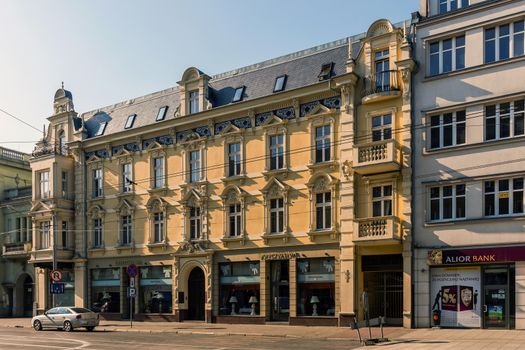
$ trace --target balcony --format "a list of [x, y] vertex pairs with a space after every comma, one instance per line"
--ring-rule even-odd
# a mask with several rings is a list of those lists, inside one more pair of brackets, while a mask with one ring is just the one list
[[392, 140], [387, 140], [358, 145], [354, 149], [353, 160], [354, 158], [354, 171], [363, 175], [393, 171], [398, 171], [401, 166], [401, 155], [400, 148], [396, 141], [391, 139]]
[[392, 244], [399, 243], [401, 239], [398, 217], [389, 216], [387, 217], [380, 217], [356, 219], [354, 225], [354, 235], [353, 239], [354, 243], [365, 244]]
[[14, 243], [6, 243], [3, 245], [2, 254], [3, 257], [24, 257], [28, 256], [32, 248], [32, 246], [31, 242], [18, 242]]
[[362, 99], [362, 103], [364, 104], [382, 101], [401, 96], [401, 87], [399, 83], [399, 70], [387, 70], [389, 71], [384, 71], [368, 76], [363, 79], [364, 83], [364, 87]]

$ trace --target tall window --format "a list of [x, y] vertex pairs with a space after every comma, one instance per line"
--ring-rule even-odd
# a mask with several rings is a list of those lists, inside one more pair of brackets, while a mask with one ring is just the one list
[[326, 126], [316, 127], [316, 135], [315, 144], [316, 148], [315, 155], [315, 159], [316, 163], [331, 161], [331, 129], [330, 125], [324, 125]]
[[231, 176], [236, 176], [241, 174], [241, 144], [239, 143], [230, 143], [232, 144], [228, 144], [228, 175]]
[[160, 243], [164, 241], [164, 215], [161, 211], [161, 213], [155, 213], [154, 216], [154, 235], [153, 240], [154, 238], [154, 243]]
[[67, 248], [69, 243], [68, 240], [68, 225], [67, 221], [62, 221], [61, 230], [61, 247], [63, 248]]
[[385, 140], [388, 140], [392, 138], [392, 114], [387, 114], [382, 116], [374, 116], [372, 119], [372, 140], [373, 142]]
[[270, 136], [270, 144], [269, 142], [270, 150], [270, 170], [280, 169], [284, 168], [284, 137], [283, 133], [278, 135], [274, 135]]
[[237, 237], [241, 236], [241, 205], [239, 204], [233, 204], [229, 206], [229, 233], [230, 237]]
[[431, 126], [430, 130], [430, 148], [435, 149], [448, 147], [463, 144], [466, 142], [466, 113], [465, 110], [442, 114], [444, 115], [431, 116], [430, 121]]
[[128, 193], [132, 191], [132, 167], [131, 163], [127, 163], [122, 165], [122, 181], [121, 179], [122, 185], [122, 192], [124, 193]]
[[94, 230], [93, 235], [94, 233], [93, 240], [93, 247], [98, 248], [102, 246], [102, 234], [103, 230], [102, 223], [102, 218], [98, 218], [93, 220], [93, 226]]
[[98, 198], [102, 196], [103, 192], [103, 184], [102, 173], [102, 169], [94, 169], [93, 172], [93, 196], [94, 198]]
[[201, 220], [200, 207], [190, 207], [190, 216], [189, 220], [190, 228], [190, 240], [196, 240], [201, 238]]
[[430, 44], [430, 74], [431, 76], [465, 68], [465, 35], [457, 36], [457, 37], [431, 43]]
[[513, 23], [510, 23], [494, 27], [485, 29], [485, 63], [493, 62], [523, 55], [524, 53], [524, 19]]
[[466, 188], [465, 184], [459, 184], [457, 185], [436, 186], [430, 188], [430, 221], [461, 219], [466, 217]]
[[392, 215], [392, 185], [385, 185], [381, 186], [376, 186], [372, 188], [372, 213], [373, 217], [390, 216]]
[[50, 222], [48, 221], [43, 221], [45, 222], [40, 222], [39, 228], [40, 234], [40, 249], [46, 249], [50, 247]]
[[191, 91], [188, 93], [188, 97], [189, 101], [188, 100], [189, 112], [191, 114], [200, 112], [199, 111], [199, 93], [196, 89], [195, 91]]
[[158, 157], [153, 159], [154, 184], [154, 188], [163, 188], [165, 185], [164, 163], [164, 157]]
[[124, 245], [130, 245], [132, 241], [132, 222], [131, 217], [130, 215], [126, 215], [121, 217], [121, 244]]
[[62, 198], [67, 198], [68, 190], [68, 173], [64, 171], [62, 171], [61, 175]]
[[43, 198], [49, 198], [50, 194], [49, 179], [49, 171], [43, 171], [45, 172], [40, 172], [38, 175], [39, 181], [40, 197]]
[[495, 105], [486, 106], [485, 111], [485, 140], [491, 140], [523, 135], [525, 134], [524, 125], [524, 100], [520, 100], [518, 101], [508, 102]]
[[518, 214], [524, 214], [524, 209], [523, 205], [524, 197], [524, 177], [519, 178], [485, 181], [484, 184], [484, 212], [485, 216], [492, 216]]
[[331, 192], [327, 192], [323, 193], [316, 193], [316, 201], [315, 205], [316, 209], [316, 230], [322, 230], [329, 229], [332, 227], [331, 222], [331, 213], [332, 209], [331, 196]]
[[59, 150], [58, 150], [61, 155], [66, 155], [66, 143], [65, 132], [63, 131], [61, 131], [59, 135]]
[[443, 14], [452, 11], [454, 11], [460, 8], [465, 8], [469, 6], [469, 0], [439, 0], [439, 14]]
[[279, 198], [277, 199], [270, 199], [270, 233], [274, 234], [277, 233], [284, 233], [284, 198]]
[[201, 165], [200, 154], [200, 150], [195, 150], [197, 151], [191, 151], [190, 153], [189, 162], [190, 182], [196, 182], [200, 181], [201, 177]]
[[375, 62], [375, 72], [376, 76], [375, 78], [376, 92], [389, 91], [390, 89], [390, 74], [389, 53], [389, 49], [376, 52], [374, 56]]

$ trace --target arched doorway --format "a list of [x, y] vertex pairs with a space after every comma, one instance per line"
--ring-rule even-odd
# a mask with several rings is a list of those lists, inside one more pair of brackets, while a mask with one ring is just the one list
[[32, 316], [33, 312], [33, 305], [34, 285], [33, 280], [30, 275], [26, 275], [23, 285], [23, 312], [24, 316], [28, 316], [28, 317]]
[[205, 320], [205, 276], [203, 271], [201, 268], [195, 267], [191, 272], [188, 279], [188, 320]]

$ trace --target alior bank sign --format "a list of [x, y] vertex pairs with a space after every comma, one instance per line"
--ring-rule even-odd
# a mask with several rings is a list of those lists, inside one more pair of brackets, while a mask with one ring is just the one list
[[503, 262], [525, 261], [525, 246], [517, 246], [515, 247], [497, 247], [489, 248], [445, 250], [438, 249], [430, 250], [428, 253], [428, 265], [444, 265], [467, 264], [477, 264]]

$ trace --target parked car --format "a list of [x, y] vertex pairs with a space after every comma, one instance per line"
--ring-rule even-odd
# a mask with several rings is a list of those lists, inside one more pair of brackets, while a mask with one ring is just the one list
[[61, 329], [67, 332], [69, 332], [76, 328], [80, 328], [84, 327], [88, 331], [93, 331], [99, 324], [99, 315], [96, 313], [84, 308], [76, 307], [55, 307], [44, 312], [44, 314], [33, 317], [31, 323], [34, 330], [39, 331], [45, 328], [50, 328]]

